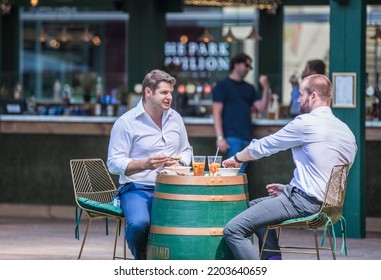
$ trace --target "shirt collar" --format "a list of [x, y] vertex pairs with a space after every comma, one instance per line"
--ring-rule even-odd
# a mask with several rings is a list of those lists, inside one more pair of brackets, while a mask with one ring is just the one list
[[316, 108], [309, 113], [312, 115], [317, 115], [323, 113], [328, 113], [332, 114], [332, 111], [330, 107], [326, 106], [322, 106], [317, 108]]
[[[136, 108], [135, 116], [136, 118], [141, 115], [145, 114], [146, 112], [143, 105], [143, 99], [141, 99], [137, 105]], [[173, 115], [174, 111], [171, 107], [169, 110], [163, 112], [162, 122], [164, 123], [167, 119]]]
[[145, 113], [145, 111], [143, 105], [143, 99], [141, 99], [138, 104], [137, 104], [135, 113], [135, 117], [137, 117]]

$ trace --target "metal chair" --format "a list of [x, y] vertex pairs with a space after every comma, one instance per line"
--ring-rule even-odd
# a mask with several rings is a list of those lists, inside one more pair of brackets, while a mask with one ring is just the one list
[[[126, 242], [125, 238], [123, 239], [124, 243], [124, 257], [116, 257], [116, 250], [118, 235], [120, 233], [122, 222], [125, 226], [125, 218], [121, 209], [113, 205], [113, 197], [117, 192], [115, 185], [102, 159], [74, 159], [70, 161], [70, 165], [76, 203], [81, 212], [83, 211], [88, 215], [89, 219], [78, 257], [80, 260], [90, 225], [93, 219], [98, 218], [112, 218], [116, 220], [116, 229], [113, 256], [113, 259], [126, 259]], [[78, 227], [81, 214], [79, 214], [79, 219], [77, 214], [76, 216], [77, 224], [76, 232], [79, 240]]]
[[[316, 254], [318, 260], [320, 260], [319, 250], [330, 250], [332, 254], [333, 259], [336, 260], [336, 256], [335, 252], [336, 246], [336, 239], [333, 225], [340, 221], [342, 237], [342, 247], [341, 252], [347, 254], [345, 228], [345, 220], [342, 214], [344, 200], [345, 196], [348, 171], [348, 165], [335, 165], [332, 170], [330, 178], [327, 187], [324, 201], [319, 212], [316, 214], [305, 217], [286, 220], [277, 224], [267, 226], [260, 252], [260, 258], [264, 251], [287, 253]], [[278, 243], [280, 240], [282, 228], [306, 228], [312, 230], [314, 233], [315, 247], [289, 246], [279, 246], [281, 250], [273, 250], [264, 248], [269, 230], [277, 230]], [[320, 247], [317, 239], [317, 230], [322, 227], [324, 230]], [[323, 247], [326, 236], [328, 236], [330, 245], [329, 247]]]

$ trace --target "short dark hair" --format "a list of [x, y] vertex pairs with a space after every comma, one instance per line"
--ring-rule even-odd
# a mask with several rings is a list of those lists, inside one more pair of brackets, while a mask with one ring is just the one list
[[310, 70], [314, 71], [316, 74], [320, 74], [325, 75], [326, 64], [321, 60], [317, 59], [315, 60], [311, 60], [307, 62], [309, 66]]
[[237, 53], [230, 61], [230, 73], [233, 69], [235, 64], [237, 64], [245, 62], [248, 60], [253, 61], [253, 59], [251, 57], [244, 53]]
[[168, 83], [174, 86], [176, 82], [176, 79], [169, 74], [161, 70], [155, 69], [157, 70], [153, 70], [146, 75], [142, 83], [143, 99], [144, 100], [145, 100], [145, 96], [144, 91], [146, 87], [150, 88], [153, 92], [155, 91], [159, 83], [163, 81]]

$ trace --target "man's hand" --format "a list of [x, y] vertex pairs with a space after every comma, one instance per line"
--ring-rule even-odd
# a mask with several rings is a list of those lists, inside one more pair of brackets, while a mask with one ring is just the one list
[[178, 162], [172, 158], [167, 156], [163, 154], [154, 154], [152, 155], [151, 155], [143, 161], [143, 170], [147, 170], [148, 169], [152, 170], [156, 169], [161, 166], [165, 164], [169, 164], [172, 165], [176, 161], [177, 165], [178, 163]]
[[283, 192], [285, 185], [276, 183], [271, 183], [273, 184], [269, 184], [266, 186], [266, 190], [267, 190], [269, 195], [273, 197], [279, 196]]
[[179, 162], [179, 160], [172, 158], [174, 157], [169, 157], [167, 162], [164, 163], [165, 168], [166, 167], [173, 166], [181, 166]]
[[226, 139], [222, 138], [224, 139], [217, 139], [216, 141], [216, 145], [219, 149], [220, 152], [225, 153], [230, 147], [227, 142]]
[[222, 162], [222, 166], [226, 168], [232, 167], [235, 168], [240, 168], [242, 164], [243, 163], [239, 163], [235, 161], [234, 157], [231, 157]]
[[263, 88], [268, 88], [270, 87], [268, 79], [269, 78], [265, 75], [260, 75], [259, 80], [259, 82]]

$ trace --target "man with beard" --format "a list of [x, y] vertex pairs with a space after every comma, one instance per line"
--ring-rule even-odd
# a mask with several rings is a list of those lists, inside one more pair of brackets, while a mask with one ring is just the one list
[[[255, 233], [261, 245], [267, 225], [278, 223], [285, 220], [307, 216], [317, 213], [320, 209], [325, 196], [325, 191], [333, 166], [346, 164], [351, 167], [355, 158], [357, 147], [354, 136], [348, 126], [333, 115], [330, 106], [333, 94], [332, 85], [328, 78], [323, 75], [316, 74], [304, 78], [301, 84], [298, 101], [301, 107], [299, 115], [276, 133], [260, 139], [255, 139], [243, 150], [223, 162], [223, 167], [239, 167], [243, 162], [260, 159], [285, 150], [291, 149], [295, 167], [293, 177], [288, 184], [273, 183], [266, 186], [269, 196], [250, 201], [250, 207], [229, 221], [224, 229], [224, 236], [228, 245], [237, 259], [257, 259], [253, 245], [248, 237]], [[266, 242], [266, 248], [280, 250], [275, 230], [270, 230]], [[281, 259], [281, 255], [277, 252], [263, 252], [262, 259]]]

